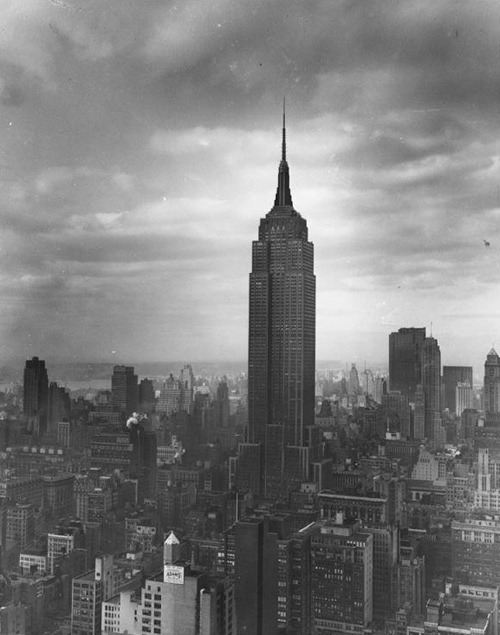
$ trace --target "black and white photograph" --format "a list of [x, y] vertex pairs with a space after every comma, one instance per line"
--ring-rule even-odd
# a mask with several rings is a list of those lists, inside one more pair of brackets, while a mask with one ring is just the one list
[[499, 635], [500, 559], [500, 2], [493, 0], [0, 0], [0, 635]]

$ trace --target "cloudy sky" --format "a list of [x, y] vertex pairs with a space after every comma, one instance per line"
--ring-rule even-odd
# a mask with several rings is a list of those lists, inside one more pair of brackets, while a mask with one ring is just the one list
[[474, 364], [477, 373], [492, 343], [500, 347], [500, 3], [496, 0], [307, 0], [0, 0], [0, 188], [1, 359], [32, 356], [108, 361], [246, 359], [248, 295], [251, 247], [260, 220], [274, 201], [280, 147], [282, 98], [287, 97], [288, 152], [294, 206], [307, 220], [315, 251], [317, 282], [317, 359], [386, 361], [388, 333], [402, 326], [432, 326], [446, 364]]

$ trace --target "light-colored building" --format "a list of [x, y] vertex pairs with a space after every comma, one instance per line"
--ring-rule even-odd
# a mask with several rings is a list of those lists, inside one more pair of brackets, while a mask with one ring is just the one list
[[166, 380], [160, 393], [159, 400], [157, 406], [157, 412], [169, 416], [176, 412], [186, 412], [188, 415], [192, 413], [194, 398], [194, 377], [191, 366], [187, 365], [182, 368], [179, 378], [175, 378], [172, 374]]
[[48, 570], [50, 573], [54, 573], [54, 563], [56, 559], [69, 553], [75, 549], [75, 537], [74, 533], [68, 533], [62, 534], [48, 533], [47, 540], [47, 558]]
[[456, 410], [455, 413], [457, 417], [460, 417], [462, 413], [465, 409], [472, 409], [474, 406], [474, 400], [473, 389], [469, 382], [458, 382], [455, 391]]
[[500, 510], [500, 452], [487, 448], [479, 448], [477, 466], [478, 464], [477, 485], [474, 494], [474, 507], [481, 510]]
[[413, 480], [424, 481], [431, 481], [436, 485], [443, 486], [446, 484], [447, 472], [447, 465], [450, 457], [446, 455], [429, 451], [425, 446], [421, 446], [418, 459], [413, 469], [411, 477]]
[[19, 557], [19, 566], [23, 574], [24, 575], [28, 575], [34, 572], [42, 574], [46, 573], [48, 569], [47, 562], [47, 556], [44, 554], [39, 554], [21, 553]]
[[102, 633], [127, 633], [131, 635], [207, 635], [232, 635], [236, 633], [232, 581], [224, 576], [214, 577], [203, 574], [191, 572], [190, 567], [180, 560], [181, 544], [172, 531], [164, 542], [164, 573], [156, 578], [146, 580], [140, 594], [129, 591], [122, 592], [102, 603]]
[[[116, 605], [108, 601], [121, 591], [132, 590], [140, 586], [141, 572], [131, 576], [125, 568], [115, 566], [112, 555], [105, 555], [95, 558], [95, 569], [73, 579], [72, 598], [71, 635], [101, 635], [101, 632], [125, 632], [112, 630], [117, 624], [113, 610]], [[106, 616], [107, 622], [103, 622], [103, 616]]]

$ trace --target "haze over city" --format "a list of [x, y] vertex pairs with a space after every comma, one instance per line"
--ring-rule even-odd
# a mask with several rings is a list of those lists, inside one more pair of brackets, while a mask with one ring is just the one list
[[288, 151], [294, 207], [306, 217], [315, 251], [317, 286], [317, 359], [386, 360], [388, 334], [402, 326], [426, 326], [439, 340], [444, 364], [472, 364], [479, 372], [490, 347], [500, 343], [498, 285], [500, 254], [499, 85], [498, 2], [284, 2], [107, 2], [59, 0], [43, 3], [2, 1], [0, 92], [2, 233], [0, 248], [3, 301], [1, 307], [3, 359], [37, 356], [103, 361], [158, 361], [164, 359], [246, 359], [248, 342], [248, 276], [258, 220], [272, 208], [280, 150], [282, 98], [287, 100]]

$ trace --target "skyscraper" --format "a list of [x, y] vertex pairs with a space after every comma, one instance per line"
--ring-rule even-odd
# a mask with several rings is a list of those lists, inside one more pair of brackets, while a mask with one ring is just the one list
[[389, 334], [389, 367], [390, 391], [400, 391], [402, 395], [408, 396], [410, 402], [414, 402], [415, 398], [415, 392], [417, 385], [421, 383], [421, 352], [426, 333], [425, 328], [410, 328], [401, 328], [396, 332]]
[[359, 521], [344, 522], [342, 514], [337, 514], [336, 521], [329, 520], [316, 523], [314, 532], [311, 537], [311, 597], [313, 620], [313, 632], [335, 633], [362, 632], [372, 619], [373, 611], [373, 536], [363, 529]]
[[422, 384], [425, 400], [425, 436], [439, 445], [442, 441], [441, 436], [441, 361], [440, 349], [437, 340], [432, 337], [426, 337], [423, 343], [421, 354], [422, 354]]
[[49, 385], [47, 371], [45, 365], [45, 361], [41, 360], [37, 357], [33, 357], [31, 360], [27, 360], [25, 365], [23, 381], [23, 412], [26, 417], [28, 429], [36, 436], [40, 436], [45, 433], [47, 425], [48, 393]]
[[112, 403], [116, 410], [128, 417], [138, 408], [138, 379], [134, 372], [134, 368], [129, 366], [117, 365], [113, 367], [113, 372], [111, 386], [112, 393], [111, 398]]
[[451, 414], [455, 414], [456, 410], [456, 392], [457, 384], [468, 382], [471, 388], [473, 387], [473, 368], [469, 366], [443, 366], [443, 373], [442, 378], [444, 403], [442, 404], [443, 410], [447, 408]]
[[500, 413], [500, 358], [493, 348], [488, 353], [484, 368], [484, 407], [486, 414], [492, 415]]
[[251, 444], [264, 444], [264, 466], [263, 481], [266, 494], [276, 494], [281, 492], [289, 466], [296, 473], [298, 463], [302, 468], [308, 460], [304, 452], [306, 427], [314, 424], [315, 371], [315, 278], [313, 268], [313, 244], [309, 241], [306, 221], [293, 207], [289, 183], [289, 169], [286, 157], [285, 118], [283, 114], [282, 158], [279, 167], [277, 191], [273, 208], [260, 222], [258, 239], [252, 243], [252, 271], [250, 275], [248, 397], [249, 421], [249, 440]]

